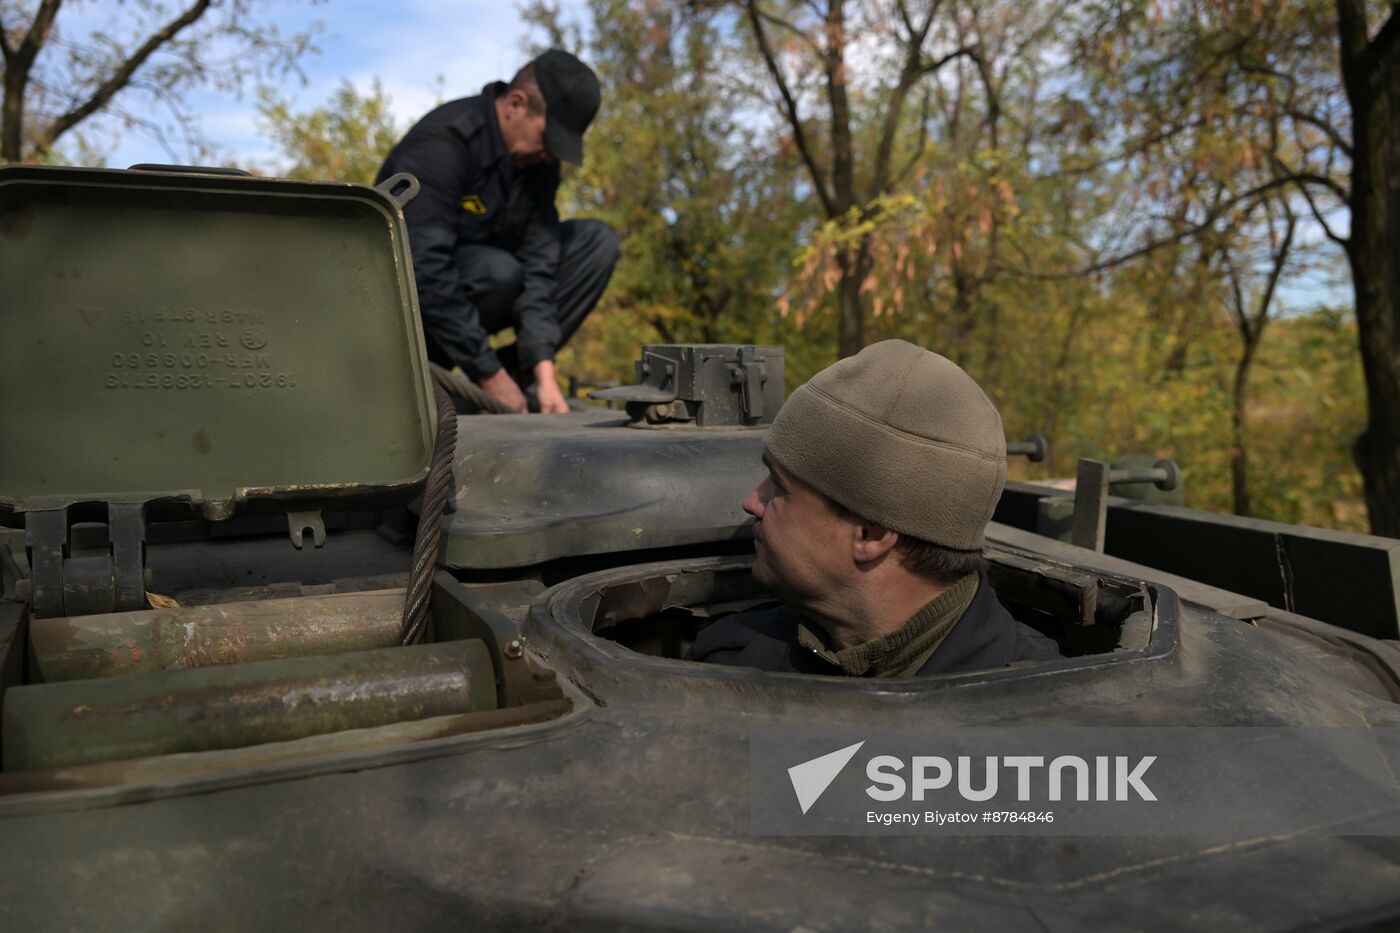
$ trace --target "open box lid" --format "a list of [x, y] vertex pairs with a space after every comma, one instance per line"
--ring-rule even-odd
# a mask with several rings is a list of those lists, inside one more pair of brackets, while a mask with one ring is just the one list
[[181, 171], [133, 171], [0, 166], [0, 322], [0, 513], [24, 513], [31, 546], [37, 514], [61, 515], [78, 502], [130, 507], [184, 501], [214, 520], [242, 511], [316, 511], [336, 501], [405, 496], [427, 475], [436, 421], [401, 206], [419, 187], [410, 175], [388, 180], [384, 190], [349, 184], [289, 181]]
[[187, 496], [211, 518], [227, 517], [247, 501], [265, 498], [306, 503], [409, 486], [425, 478], [432, 447], [435, 415], [404, 227], [398, 202], [381, 190], [355, 185], [189, 174], [15, 166], [0, 168], [0, 282], [4, 282], [4, 340], [0, 342], [0, 503], [23, 511], [93, 500], [116, 502]]

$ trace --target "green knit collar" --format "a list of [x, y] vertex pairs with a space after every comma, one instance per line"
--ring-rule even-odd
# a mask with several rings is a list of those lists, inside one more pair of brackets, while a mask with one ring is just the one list
[[912, 676], [920, 669], [967, 610], [976, 595], [979, 584], [979, 574], [969, 573], [920, 609], [898, 629], [885, 635], [852, 647], [838, 650], [829, 649], [825, 634], [818, 626], [803, 618], [798, 625], [798, 643], [840, 669], [849, 676], [898, 678]]

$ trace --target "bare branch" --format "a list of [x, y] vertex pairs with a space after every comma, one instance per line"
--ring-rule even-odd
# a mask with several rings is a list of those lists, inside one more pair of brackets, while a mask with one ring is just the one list
[[1272, 251], [1272, 265], [1255, 317], [1255, 323], [1252, 336], [1257, 339], [1265, 324], [1277, 285], [1286, 266], [1296, 227], [1296, 217], [1285, 205], [1284, 209], [1287, 217], [1285, 234], [1282, 242], [1278, 249]]
[[1112, 256], [1076, 270], [1062, 272], [1040, 273], [1022, 269], [1001, 268], [1000, 270], [1024, 278], [1049, 281], [1067, 280], [1091, 275], [1114, 268], [1168, 246], [1183, 242], [1208, 229], [1231, 208], [1294, 182], [1292, 178], [1281, 177], [1272, 179], [1232, 197], [1217, 197], [1201, 221], [1187, 226], [1169, 235], [1152, 240], [1141, 246], [1124, 253]]
[[1126, 142], [1120, 150], [1102, 158], [1083, 164], [1060, 169], [1037, 177], [1044, 180], [1050, 180], [1072, 175], [1079, 175], [1094, 172], [1116, 162], [1132, 157], [1153, 146], [1171, 141], [1178, 134], [1205, 126], [1205, 119], [1197, 118], [1185, 123], [1175, 124], [1163, 130], [1134, 141]]
[[745, 6], [761, 55], [770, 74], [778, 88], [782, 103], [782, 111], [792, 130], [796, 147], [812, 179], [814, 188], [828, 216], [834, 216], [836, 212], [827, 181], [815, 159], [800, 118], [795, 100], [767, 37], [756, 0], [746, 0]]
[[1314, 115], [1290, 107], [1284, 109], [1283, 114], [1295, 120], [1310, 125], [1322, 131], [1334, 145], [1339, 149], [1350, 159], [1353, 155], [1353, 149], [1351, 144], [1328, 122]]
[[936, 60], [922, 63], [919, 67], [919, 76], [926, 75], [937, 71], [955, 59], [962, 57], [977, 58], [977, 53], [974, 47], [964, 46]]
[[928, 138], [928, 128], [931, 106], [931, 99], [927, 90], [923, 96], [920, 116], [918, 141], [914, 151], [905, 165], [895, 176], [891, 184], [891, 188], [899, 186], [909, 175], [917, 165], [926, 149]]
[[989, 67], [980, 51], [975, 51], [969, 56], [975, 63], [985, 91], [987, 107], [987, 114], [985, 122], [990, 129], [992, 149], [996, 149], [999, 145], [998, 132], [998, 123], [1001, 111], [1000, 102]]
[[909, 14], [908, 8], [905, 0], [896, 0], [895, 5], [901, 20], [908, 32], [912, 35], [917, 31]]
[[1325, 188], [1344, 202], [1349, 202], [1349, 194], [1345, 188], [1334, 179], [1317, 173], [1304, 171], [1292, 171], [1275, 157], [1275, 165], [1283, 172], [1281, 180], [1285, 182], [1292, 182], [1301, 186], [1312, 185]]
[[1313, 197], [1307, 185], [1299, 184], [1298, 189], [1303, 196], [1315, 220], [1329, 239], [1346, 250], [1350, 245], [1350, 238], [1343, 238], [1336, 234], [1326, 220]]
[[139, 68], [161, 47], [176, 37], [180, 32], [200, 19], [210, 8], [212, 0], [197, 0], [189, 8], [152, 35], [103, 82], [86, 101], [60, 117], [52, 124], [45, 135], [44, 145], [50, 145], [64, 133], [108, 104], [116, 93], [126, 86]]
[[1247, 344], [1251, 342], [1253, 334], [1249, 322], [1241, 275], [1237, 267], [1233, 256], [1228, 249], [1222, 247], [1219, 251], [1226, 269], [1226, 277], [1230, 285], [1231, 297], [1230, 309], [1232, 317], [1242, 339]]
[[15, 69], [20, 73], [22, 83], [38, 53], [46, 42], [61, 4], [62, 0], [42, 0], [28, 31], [15, 50], [7, 56], [10, 67]]
[[813, 51], [820, 53], [820, 48], [810, 35], [799, 27], [788, 20], [771, 13], [761, 10], [757, 13], [765, 20], [791, 33], [806, 45]]

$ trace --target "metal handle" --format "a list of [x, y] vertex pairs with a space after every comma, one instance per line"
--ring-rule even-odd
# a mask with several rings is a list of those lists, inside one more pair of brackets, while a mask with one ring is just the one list
[[1108, 498], [1111, 486], [1131, 483], [1152, 482], [1162, 491], [1174, 490], [1180, 481], [1180, 470], [1172, 460], [1158, 460], [1151, 469], [1113, 469], [1105, 462], [1084, 458], [1079, 461], [1076, 480], [1071, 540], [1075, 545], [1100, 552], [1104, 551]]
[[1006, 446], [1007, 456], [1024, 455], [1033, 463], [1043, 462], [1048, 454], [1048, 441], [1043, 435], [1035, 434], [1025, 441], [1019, 442], [1008, 442]]
[[416, 197], [421, 189], [421, 184], [415, 176], [407, 172], [400, 172], [391, 176], [374, 187], [393, 201], [397, 207], [401, 210]]
[[1174, 461], [1165, 459], [1156, 461], [1152, 468], [1138, 468], [1114, 469], [1109, 472], [1109, 485], [1114, 485], [1151, 482], [1161, 491], [1173, 491], [1180, 483], [1180, 469]]
[[129, 171], [139, 171], [187, 174], [216, 175], [242, 177], [252, 177], [251, 173], [243, 169], [228, 167], [204, 166], [194, 166], [151, 163], [139, 163], [128, 166]]

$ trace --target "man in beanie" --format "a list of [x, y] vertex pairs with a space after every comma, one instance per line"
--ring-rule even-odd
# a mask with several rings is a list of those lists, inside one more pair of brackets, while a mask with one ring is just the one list
[[777, 671], [894, 678], [1001, 667], [1016, 661], [1059, 657], [1056, 643], [1010, 617], [988, 585], [982, 554], [983, 535], [1005, 483], [1005, 440], [1001, 420], [991, 401], [965, 372], [946, 358], [903, 341], [880, 342], [822, 371], [789, 398], [770, 428], [764, 460], [770, 473], [742, 504], [755, 519], [755, 578], [784, 602], [783, 608], [732, 615], [699, 632], [690, 659]]
[[[447, 370], [458, 367], [506, 410], [524, 412], [528, 403], [523, 387], [534, 386], [540, 412], [568, 411], [555, 378], [554, 357], [601, 297], [619, 255], [618, 237], [604, 223], [594, 220], [560, 221], [555, 205], [561, 161], [582, 164], [584, 132], [601, 104], [599, 81], [589, 68], [570, 53], [552, 49], [523, 67], [510, 83], [489, 83], [480, 95], [448, 102], [424, 116], [390, 152], [376, 180], [410, 171], [423, 184], [420, 193], [404, 208], [429, 359]], [[517, 342], [493, 351], [489, 335], [513, 327]]]

